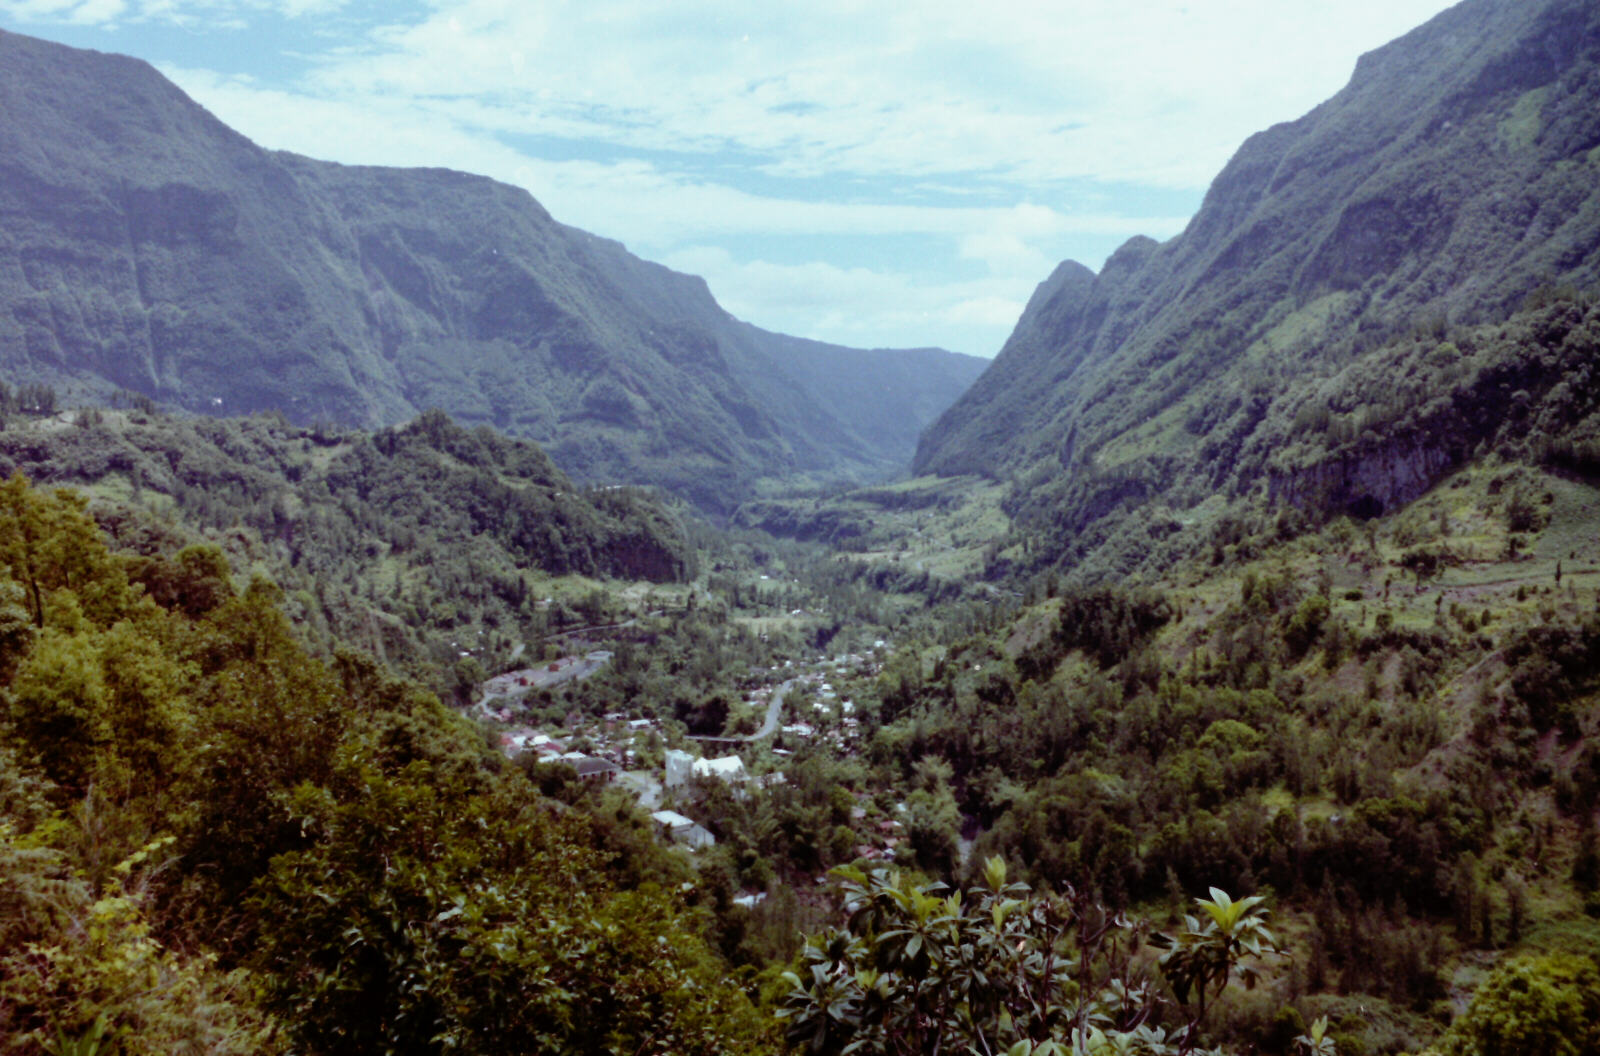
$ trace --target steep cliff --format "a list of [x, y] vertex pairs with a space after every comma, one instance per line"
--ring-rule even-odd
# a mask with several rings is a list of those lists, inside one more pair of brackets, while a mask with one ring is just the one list
[[402, 421], [429, 407], [541, 441], [563, 467], [584, 479], [663, 483], [716, 510], [739, 499], [755, 478], [796, 474], [861, 478], [892, 474], [908, 461], [918, 432], [979, 374], [983, 361], [936, 350], [861, 351], [771, 334], [727, 316], [702, 281], [635, 258], [623, 246], [558, 223], [525, 191], [454, 171], [346, 167], [262, 150], [227, 128], [143, 62], [0, 33], [0, 373], [15, 383], [51, 383], [81, 398], [129, 389], [193, 411], [228, 414], [278, 408], [294, 419], [372, 426]]
[[[979, 472], [1020, 482], [1014, 512], [1081, 532], [1105, 512], [1159, 497], [1177, 509], [1194, 505], [1219, 490], [1237, 495], [1257, 485], [1261, 461], [1241, 462], [1241, 454], [1315, 384], [1399, 337], [1506, 317], [1535, 289], [1568, 283], [1581, 290], [1600, 282], [1600, 7], [1583, 0], [1468, 0], [1398, 40], [1361, 58], [1347, 88], [1303, 117], [1251, 137], [1217, 178], [1187, 230], [1164, 244], [1136, 238], [1117, 252], [1097, 276], [1069, 263], [1044, 283], [990, 370], [924, 434], [914, 463], [917, 470], [945, 474]], [[1431, 455], [1393, 466], [1443, 466]]]

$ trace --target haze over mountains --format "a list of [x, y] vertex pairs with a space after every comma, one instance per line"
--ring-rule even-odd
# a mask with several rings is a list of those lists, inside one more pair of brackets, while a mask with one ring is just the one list
[[296, 420], [374, 426], [402, 421], [430, 407], [544, 442], [563, 468], [583, 479], [664, 484], [715, 511], [767, 477], [881, 478], [906, 464], [919, 431], [976, 377], [986, 361], [933, 349], [859, 351], [769, 333], [728, 316], [700, 280], [635, 258], [620, 245], [558, 223], [522, 190], [453, 171], [347, 167], [262, 149], [225, 127], [144, 62], [0, 32], [0, 365], [11, 378], [102, 398], [121, 388], [207, 414], [280, 409]]
[[[1158, 496], [1175, 508], [1189, 508], [1217, 491], [1239, 495], [1264, 482], [1264, 444], [1288, 439], [1275, 425], [1328, 395], [1315, 386], [1399, 335], [1503, 318], [1540, 286], [1592, 287], [1600, 278], [1600, 7], [1586, 0], [1469, 0], [1362, 59], [1345, 90], [1301, 118], [1250, 137], [1215, 182], [1185, 233], [1163, 244], [1139, 237], [1122, 246], [1098, 275], [1068, 261], [1040, 286], [994, 366], [923, 436], [914, 469], [941, 474], [979, 473], [1021, 483], [1012, 507], [1076, 528]], [[1362, 496], [1335, 479], [1333, 490], [1348, 500], [1370, 499], [1378, 510], [1411, 497], [1460, 456], [1452, 451], [1396, 488]], [[1502, 415], [1511, 405], [1504, 393], [1488, 412]]]
[[370, 426], [406, 420], [427, 407], [541, 441], [577, 479], [666, 484], [712, 511], [729, 512], [768, 480], [887, 478], [914, 456], [916, 473], [979, 474], [1018, 483], [1008, 509], [1073, 532], [1157, 500], [1174, 510], [1260, 488], [1304, 502], [1303, 469], [1346, 506], [1408, 499], [1493, 428], [1453, 437], [1450, 452], [1410, 452], [1395, 473], [1393, 436], [1378, 429], [1366, 455], [1320, 450], [1335, 468], [1270, 464], [1294, 437], [1284, 422], [1324, 412], [1340, 371], [1375, 371], [1394, 337], [1506, 318], [1532, 290], [1600, 279], [1600, 13], [1581, 0], [1470, 0], [1362, 59], [1345, 90], [1303, 117], [1252, 136], [1218, 177], [1186, 232], [1164, 244], [1133, 238], [1097, 274], [1068, 261], [1040, 286], [994, 365], [937, 350], [862, 352], [764, 332], [723, 313], [701, 280], [637, 259], [619, 245], [557, 223], [523, 191], [453, 171], [346, 167], [260, 149], [219, 123], [143, 62], [1, 34], [0, 51], [0, 365], [15, 382], [43, 382], [102, 397], [123, 388], [208, 414], [280, 408], [294, 419]]

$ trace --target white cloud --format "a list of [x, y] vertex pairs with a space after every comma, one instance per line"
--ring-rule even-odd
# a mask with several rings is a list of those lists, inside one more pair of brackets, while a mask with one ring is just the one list
[[1045, 187], [1066, 178], [1095, 178], [1185, 187], [1203, 186], [1244, 136], [1270, 122], [1297, 116], [1343, 84], [1358, 52], [1383, 42], [1445, 6], [1440, 0], [1281, 3], [1277, 0], [1187, 5], [1164, 0], [1139, 3], [1043, 5], [1017, 0], [930, 0], [914, 8], [825, 0], [807, 5], [696, 4], [692, 16], [680, 5], [649, 3], [526, 4], [518, 0], [443, 0], [424, 18], [375, 30], [372, 46], [328, 58], [314, 77], [316, 91], [349, 96], [380, 94], [438, 107], [469, 100], [476, 124], [485, 130], [598, 139], [640, 150], [745, 151], [771, 174], [808, 177], [841, 173], [985, 177]]
[[4, 0], [0, 5], [0, 12], [25, 21], [43, 20], [50, 21], [63, 21], [80, 25], [95, 25], [110, 22], [122, 14], [125, 7], [123, 0]]
[[[1444, 0], [1207, 0], [1127, 0], [1117, 5], [1094, 0], [1044, 5], [1032, 0], [927, 0], [914, 6], [835, 0], [757, 5], [721, 0], [686, 5], [656, 0], [528, 3], [524, 0], [433, 0], [427, 7], [378, 8], [386, 22], [321, 53], [303, 90], [324, 99], [404, 101], [419, 111], [444, 112], [474, 131], [591, 139], [635, 150], [745, 153], [749, 164], [777, 176], [893, 175], [907, 178], [956, 176], [1046, 189], [1074, 177], [1195, 189], [1204, 186], [1243, 137], [1271, 122], [1297, 116], [1343, 84], [1358, 52], [1382, 43], [1446, 6]], [[132, 0], [0, 0], [0, 9], [24, 20], [158, 18], [196, 25], [272, 12], [295, 20], [348, 7], [346, 0]]]
[[1054, 262], [1038, 247], [1027, 242], [1022, 235], [990, 229], [966, 235], [960, 240], [959, 253], [962, 258], [981, 261], [993, 272], [1038, 276], [1047, 273]]
[[[1035, 284], [1065, 255], [1096, 267], [1109, 246], [1137, 232], [1165, 239], [1183, 228], [1185, 207], [1212, 178], [1248, 133], [1302, 113], [1343, 85], [1358, 56], [1447, 7], [1448, 0], [1062, 0], [925, 0], [915, 5], [829, 0], [752, 5], [745, 0], [428, 0], [420, 5], [349, 5], [346, 0], [0, 0], [0, 12], [24, 22], [72, 19], [182, 23], [188, 32], [271, 13], [296, 27], [297, 78], [265, 83], [226, 74], [227, 41], [214, 34], [216, 71], [162, 68], [223, 120], [265, 145], [351, 163], [449, 166], [527, 187], [559, 220], [626, 242], [636, 251], [706, 275], [731, 310], [761, 325], [840, 340], [852, 332], [875, 344], [941, 343], [991, 353]], [[882, 253], [851, 256], [863, 239], [910, 236], [945, 251], [889, 268]], [[836, 237], [837, 257], [813, 246], [808, 259], [753, 243]]]
[[[758, 5], [722, 0], [685, 5], [655, 0], [528, 3], [524, 0], [434, 0], [426, 7], [379, 8], [385, 21], [321, 54], [303, 90], [322, 98], [397, 100], [484, 132], [589, 139], [634, 150], [744, 153], [747, 163], [772, 175], [807, 178], [845, 174], [987, 180], [1041, 189], [1084, 178], [1184, 188], [1202, 188], [1245, 136], [1272, 122], [1297, 116], [1343, 85], [1359, 52], [1381, 44], [1447, 6], [1445, 0], [1207, 0], [1127, 0], [1116, 5], [1094, 0], [1045, 5], [1032, 0], [928, 0], [913, 6], [836, 0]], [[128, 17], [170, 19], [191, 25], [271, 11], [293, 19], [346, 7], [346, 0], [135, 0]], [[125, 0], [0, 0], [0, 8], [25, 19], [78, 14], [103, 20], [126, 7]]]
[[1013, 278], [993, 275], [967, 280], [942, 280], [900, 271], [838, 266], [824, 261], [782, 264], [761, 260], [740, 260], [718, 246], [692, 246], [671, 253], [663, 261], [670, 267], [704, 276], [717, 300], [736, 316], [756, 320], [770, 329], [837, 343], [877, 346], [892, 344], [903, 346], [937, 345], [983, 355], [992, 355], [1016, 321], [1037, 279], [1019, 282]]
[[70, 16], [72, 21], [81, 24], [98, 25], [114, 21], [122, 15], [125, 9], [124, 0], [87, 0], [75, 9]]
[[[248, 79], [222, 77], [210, 71], [163, 67], [163, 71], [230, 125], [247, 131], [265, 146], [354, 163], [449, 167], [484, 174], [528, 189], [562, 221], [637, 245], [660, 249], [707, 236], [743, 234], [939, 235], [981, 246], [1017, 246], [1023, 238], [1056, 238], [1077, 234], [1169, 237], [1182, 229], [1186, 217], [1121, 215], [1111, 212], [1079, 213], [1028, 202], [1007, 208], [972, 205], [946, 206], [818, 200], [757, 194], [643, 161], [550, 161], [529, 156], [491, 137], [482, 136], [440, 112], [418, 111], [404, 100], [333, 101], [261, 87]], [[975, 251], [964, 255], [983, 260], [986, 254]]]

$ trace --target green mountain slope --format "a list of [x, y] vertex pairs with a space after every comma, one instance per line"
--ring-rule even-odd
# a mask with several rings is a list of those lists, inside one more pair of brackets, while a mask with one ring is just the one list
[[49, 417], [4, 413], [13, 396], [0, 387], [0, 478], [21, 472], [38, 486], [72, 486], [93, 495], [92, 512], [119, 548], [155, 561], [196, 542], [218, 545], [243, 574], [265, 574], [287, 592], [287, 608], [319, 648], [330, 650], [338, 643], [364, 650], [444, 692], [457, 689], [461, 657], [495, 668], [516, 646], [562, 627], [594, 622], [591, 601], [603, 581], [679, 585], [694, 576], [697, 559], [681, 516], [650, 493], [631, 488], [578, 489], [533, 442], [508, 438], [484, 426], [467, 431], [438, 411], [376, 433], [294, 427], [277, 414], [226, 419], [92, 409]]
[[[1262, 481], [1240, 465], [1241, 452], [1268, 442], [1260, 427], [1305, 401], [1314, 387], [1400, 337], [1504, 318], [1538, 288], [1600, 282], [1600, 8], [1574, 0], [1469, 0], [1362, 59], [1346, 89], [1302, 118], [1252, 136], [1220, 175], [1186, 232], [1164, 244], [1134, 238], [1096, 275], [1069, 261], [1040, 286], [1011, 339], [987, 373], [924, 434], [913, 468], [945, 475], [976, 472], [1020, 482], [1013, 510], [1084, 528], [1117, 510], [1159, 497], [1175, 508], [1191, 508], [1217, 491], [1240, 496]], [[1453, 460], [1444, 457], [1393, 498], [1410, 497]], [[1490, 400], [1479, 411], [1500, 416], [1505, 405]]]
[[76, 396], [102, 396], [122, 388], [194, 411], [231, 414], [276, 408], [302, 424], [320, 419], [368, 428], [405, 420], [430, 407], [542, 442], [562, 466], [582, 479], [666, 484], [717, 510], [760, 477], [806, 474], [858, 478], [886, 475], [905, 465], [919, 430], [978, 374], [983, 361], [934, 350], [866, 352], [771, 334], [727, 316], [702, 281], [635, 258], [620, 245], [558, 223], [522, 190], [453, 171], [347, 167], [262, 150], [221, 124], [143, 62], [0, 33], [0, 369], [15, 383], [50, 383]]
[[326, 661], [307, 652], [266, 579], [237, 591], [215, 550], [138, 557], [113, 550], [70, 490], [47, 493], [16, 477], [0, 483], [0, 868], [6, 882], [0, 912], [0, 1049], [8, 1053], [481, 1053], [661, 1051], [702, 1055], [772, 1053], [772, 1028], [735, 981], [692, 900], [691, 867], [653, 845], [644, 823], [547, 798], [526, 768], [510, 765], [473, 726], [427, 693], [347, 649]]

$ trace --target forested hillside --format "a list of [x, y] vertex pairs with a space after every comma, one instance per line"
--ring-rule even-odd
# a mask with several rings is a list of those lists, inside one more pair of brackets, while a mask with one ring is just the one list
[[[1358, 371], [1377, 378], [1395, 369], [1393, 341], [1501, 322], [1540, 290], [1592, 289], [1600, 272], [1600, 11], [1583, 0], [1468, 0], [1361, 60], [1346, 89], [1300, 119], [1253, 135], [1219, 176], [1185, 232], [1165, 244], [1135, 238], [1113, 255], [1098, 275], [1069, 262], [1041, 285], [995, 365], [925, 434], [914, 466], [918, 472], [986, 474], [1018, 485], [1009, 509], [1036, 524], [1061, 524], [1070, 537], [1105, 535], [1104, 517], [1132, 507], [1168, 507], [1184, 519], [1210, 495], [1241, 496], [1263, 483], [1260, 451], [1283, 439], [1281, 416], [1316, 422], [1311, 406]], [[1406, 443], [1422, 443], [1394, 485], [1412, 495], [1458, 461], [1459, 434], [1442, 438], [1438, 449], [1417, 429]], [[1410, 385], [1370, 410], [1376, 436], [1397, 419], [1424, 420], [1437, 393]], [[1353, 486], [1330, 480], [1326, 495], [1379, 501], [1391, 485]], [[1516, 412], [1511, 400], [1482, 403], [1497, 422]], [[1308, 496], [1305, 480], [1279, 495]], [[1054, 553], [1069, 563], [1083, 555]]]
[[602, 828], [549, 799], [436, 700], [350, 652], [324, 664], [306, 654], [280, 610], [282, 592], [261, 578], [239, 592], [215, 559], [131, 559], [108, 552], [78, 498], [33, 490], [18, 476], [0, 487], [0, 660], [6, 737], [0, 743], [0, 935], [0, 1047], [9, 1052], [730, 1052], [749, 1051], [769, 1029], [725, 975], [673, 883], [682, 867], [637, 841], [621, 865]]
[[976, 377], [984, 361], [938, 350], [853, 350], [769, 333], [727, 316], [701, 280], [638, 259], [619, 245], [558, 223], [524, 191], [456, 171], [347, 167], [260, 149], [213, 118], [152, 68], [134, 59], [68, 48], [9, 33], [0, 35], [0, 343], [0, 366], [13, 384], [51, 384], [78, 401], [128, 390], [189, 411], [224, 415], [276, 409], [298, 424], [393, 425], [430, 408], [542, 442], [568, 472], [585, 481], [667, 485], [712, 511], [729, 508], [760, 479], [805, 476], [848, 479], [889, 476], [909, 459], [919, 430]]
[[404, 425], [372, 433], [295, 427], [275, 414], [241, 419], [194, 418], [163, 413], [148, 405], [120, 410], [82, 409], [54, 414], [20, 412], [21, 391], [0, 390], [0, 472], [22, 471], [39, 485], [75, 485], [95, 494], [94, 514], [122, 548], [148, 555], [197, 543], [215, 543], [241, 569], [266, 573], [287, 592], [286, 604], [321, 648], [354, 645], [445, 692], [468, 691], [482, 669], [505, 661], [514, 646], [605, 615], [602, 579], [678, 584], [693, 576], [697, 559], [680, 511], [638, 488], [577, 489], [537, 445], [480, 428], [468, 431], [436, 411]]
[[[1265, 507], [1140, 585], [1083, 590], [1036, 577], [1015, 597], [906, 568], [965, 507], [923, 505], [924, 531], [903, 552], [836, 555], [750, 535], [711, 541], [687, 608], [592, 633], [616, 652], [603, 674], [506, 703], [514, 724], [480, 731], [339, 640], [312, 607], [192, 539], [254, 530], [219, 517], [199, 478], [179, 505], [152, 489], [119, 507], [102, 476], [93, 505], [12, 479], [0, 493], [3, 851], [17, 882], [0, 906], [7, 937], [0, 1033], [19, 1051], [114, 1044], [131, 1053], [202, 1043], [214, 1051], [614, 1051], [621, 1043], [688, 1051], [773, 1051], [783, 1030], [798, 1051], [923, 1052], [933, 1036], [1039, 1042], [1090, 1026], [1154, 1053], [1179, 1053], [1201, 1038], [1230, 1052], [1297, 1053], [1319, 1038], [1342, 1052], [1583, 1053], [1600, 1024], [1597, 699], [1600, 664], [1600, 490], [1580, 479], [1489, 452], [1389, 516], [1315, 526]], [[630, 797], [525, 754], [512, 766], [486, 745], [520, 721], [586, 746], [625, 716], [649, 728], [630, 738], [645, 773], [690, 732], [744, 738], [758, 721], [750, 686], [788, 684], [778, 735], [731, 746], [759, 777], [738, 789], [708, 778], [671, 794], [718, 842], [691, 855], [658, 845]], [[326, 474], [364, 443], [432, 464], [440, 452], [541, 478], [549, 471], [534, 451], [432, 420], [389, 433], [338, 438]], [[139, 430], [216, 432], [212, 441], [316, 440], [271, 420], [133, 423], [55, 424], [58, 460], [99, 430], [101, 448], [135, 452]], [[1022, 1014], [1053, 955], [1074, 966], [1050, 1015]], [[1243, 948], [1181, 917], [1236, 906]], [[349, 493], [348, 553], [386, 546]], [[406, 497], [419, 527], [451, 509], [424, 501], [447, 474]], [[1198, 967], [1214, 954], [1256, 975], [1249, 990]], [[1497, 1022], [1523, 1015], [1531, 1047], [1497, 1047]], [[973, 987], [989, 1011], [968, 1018], [952, 987]], [[12, 418], [2, 437], [36, 434]]]
[[[965, 368], [934, 353], [882, 353], [885, 368], [729, 321], [699, 286], [553, 222], [521, 193], [453, 173], [355, 170], [257, 151], [140, 64], [0, 35], [1, 272], [18, 296], [0, 324], [0, 1053], [101, 1056], [167, 1053], [807, 1053], [813, 1056], [1583, 1056], [1600, 1051], [1600, 153], [1600, 9], [1587, 0], [1469, 0], [1361, 61], [1348, 89], [1303, 118], [1250, 139], [1180, 238], [1128, 243], [1097, 276], [1069, 262], [1042, 285], [994, 368], [922, 440], [918, 478], [850, 487]], [[732, 527], [715, 527], [661, 489], [573, 483], [635, 470], [685, 489]], [[146, 168], [113, 178], [102, 148], [114, 141]], [[298, 409], [223, 416], [290, 395]]]
[[[1600, 751], [1600, 542], [1589, 387], [1593, 307], [1563, 294], [1496, 325], [1410, 335], [1375, 352], [1403, 369], [1373, 373], [1358, 360], [1291, 415], [1266, 421], [1286, 438], [1260, 451], [1264, 484], [1212, 523], [1120, 537], [1140, 572], [1115, 587], [1023, 571], [1029, 544], [1001, 542], [1000, 486], [926, 481], [765, 510], [833, 531], [830, 548], [694, 528], [644, 494], [574, 490], [535, 446], [433, 416], [369, 435], [304, 430], [272, 417], [185, 420], [145, 408], [53, 410], [47, 389], [7, 390], [0, 448], [11, 465], [90, 489], [93, 503], [7, 484], [4, 719], [8, 848], [23, 883], [2, 916], [17, 940], [3, 971], [9, 1036], [162, 1051], [184, 1037], [245, 1051], [445, 1051], [492, 1051], [501, 1023], [560, 1023], [555, 1038], [510, 1051], [611, 1051], [620, 1037], [565, 1006], [601, 1001], [563, 943], [630, 981], [603, 1012], [629, 1038], [684, 1037], [669, 1049], [919, 1052], [936, 1036], [1044, 1044], [1080, 1028], [1170, 1054], [1202, 1039], [1227, 1051], [1486, 1054], [1588, 1051], [1600, 1020]], [[658, 844], [632, 791], [588, 784], [558, 761], [488, 752], [517, 730], [616, 755], [647, 790], [669, 751], [736, 754], [754, 776], [740, 787], [706, 777], [667, 793], [666, 803], [717, 841], [691, 854]], [[360, 650], [462, 698], [553, 630], [632, 612], [583, 634], [614, 656], [597, 675], [497, 703], [478, 732]], [[1411, 385], [1438, 398], [1418, 432], [1452, 453], [1437, 485], [1384, 472]], [[1226, 911], [1213, 887], [1270, 929], [1250, 953], [1181, 915]], [[1077, 963], [1050, 1015], [1022, 1015], [1046, 957]], [[1214, 954], [1256, 975], [1250, 990], [1196, 968]], [[778, 729], [761, 738], [762, 701], [783, 690]], [[947, 996], [967, 986], [989, 1011], [970, 1017]], [[1525, 1045], [1499, 1042], [1506, 1016], [1522, 1017]], [[541, 871], [553, 848], [575, 856], [569, 872]], [[405, 867], [368, 873], [374, 846]], [[155, 990], [129, 985], [124, 971], [156, 972]], [[658, 933], [682, 958], [653, 964]], [[528, 1000], [529, 979], [566, 981]], [[1375, 479], [1394, 489], [1354, 503]]]
[[[1236, 520], [1265, 512], [1318, 523], [1343, 515], [1367, 518], [1399, 509], [1464, 465], [1491, 452], [1591, 477], [1600, 410], [1590, 376], [1600, 350], [1600, 297], [1567, 289], [1535, 293], [1527, 308], [1499, 322], [1467, 327], [1423, 326], [1354, 359], [1327, 377], [1294, 379], [1269, 372], [1279, 383], [1252, 394], [1238, 394], [1219, 409], [1229, 414], [1188, 456], [1149, 455], [1068, 475], [1031, 474], [1036, 486], [1012, 492], [1006, 504], [1017, 516], [1013, 542], [1034, 540], [1031, 552], [1016, 544], [1010, 552], [1019, 564], [1053, 563], [1084, 582], [1141, 569], [1157, 571], [1175, 558], [1212, 545]], [[1145, 447], [1174, 425], [1158, 418], [1117, 442], [1123, 450]]]

